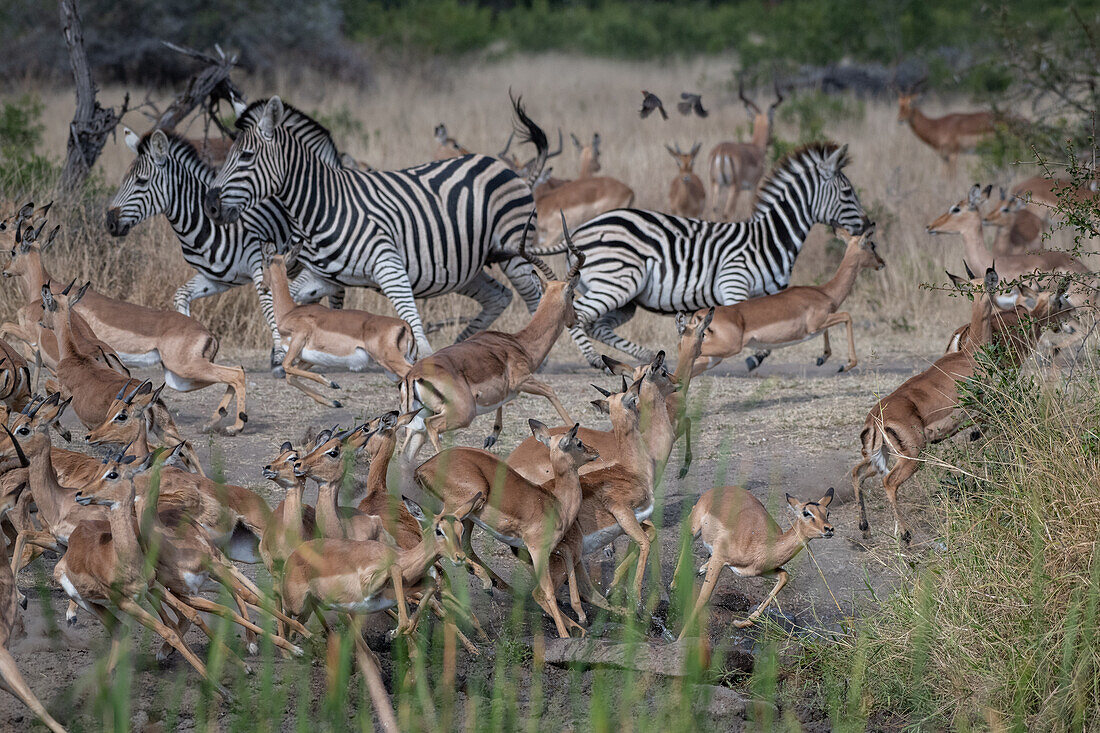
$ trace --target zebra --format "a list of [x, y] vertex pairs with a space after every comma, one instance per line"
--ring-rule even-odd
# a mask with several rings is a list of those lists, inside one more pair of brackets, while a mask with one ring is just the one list
[[[496, 158], [483, 155], [466, 155], [401, 170], [364, 172], [341, 167], [328, 131], [302, 112], [276, 98], [255, 102], [236, 120], [240, 133], [206, 197], [206, 210], [215, 221], [230, 222], [269, 196], [283, 204], [307, 241], [300, 257], [319, 288], [329, 284], [379, 288], [412, 328], [421, 356], [432, 354], [413, 298], [455, 292], [475, 299], [482, 308], [458, 337], [460, 341], [490, 325], [510, 303], [512, 292], [488, 273], [485, 266], [497, 263], [533, 313], [541, 296], [541, 285], [530, 263], [517, 254], [524, 226], [534, 202], [529, 183]], [[546, 135], [525, 115], [519, 99], [513, 101], [516, 114], [544, 163], [547, 150]]]
[[[653, 352], [616, 334], [614, 329], [630, 320], [639, 306], [647, 310], [667, 314], [729, 304], [784, 289], [788, 285], [794, 261], [814, 223], [824, 223], [860, 234], [870, 223], [843, 168], [848, 163], [847, 148], [830, 143], [814, 143], [795, 150], [778, 163], [759, 191], [753, 216], [746, 221], [712, 222], [635, 209], [619, 209], [601, 214], [576, 229], [573, 235], [577, 248], [586, 258], [579, 289], [583, 293], [574, 304], [579, 323], [569, 331], [589, 363], [598, 369], [605, 368], [589, 337], [645, 361], [653, 359]], [[541, 256], [565, 252], [563, 244], [536, 251]]]
[[126, 129], [125, 142], [137, 155], [123, 179], [107, 210], [106, 229], [114, 237], [125, 237], [133, 226], [158, 213], [164, 213], [180, 242], [184, 259], [197, 273], [174, 293], [174, 308], [187, 316], [194, 300], [224, 292], [233, 287], [252, 282], [257, 291], [263, 315], [272, 336], [271, 364], [273, 371], [280, 372], [284, 351], [275, 321], [271, 295], [263, 284], [261, 244], [272, 241], [283, 252], [294, 238], [292, 227], [284, 209], [275, 202], [264, 202], [231, 225], [218, 226], [205, 213], [201, 203], [217, 171], [203, 161], [191, 142], [175, 134], [157, 129], [140, 137]]

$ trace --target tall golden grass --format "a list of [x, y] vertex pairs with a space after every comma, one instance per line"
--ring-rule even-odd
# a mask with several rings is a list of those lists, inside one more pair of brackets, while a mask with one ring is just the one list
[[[718, 141], [747, 138], [748, 119], [731, 83], [734, 67], [731, 59], [713, 58], [657, 64], [542, 55], [452, 66], [434, 62], [380, 70], [372, 85], [364, 90], [299, 71], [272, 82], [240, 81], [252, 99], [277, 93], [299, 107], [332, 122], [339, 145], [359, 159], [384, 169], [428, 161], [435, 147], [431, 131], [440, 121], [467, 148], [494, 154], [502, 148], [512, 124], [507, 90], [522, 94], [531, 115], [556, 142], [556, 129], [562, 127], [566, 142], [565, 154], [551, 161], [556, 176], [575, 176], [579, 158], [568, 139], [571, 131], [583, 139], [601, 133], [603, 174], [620, 178], [635, 189], [637, 207], [662, 209], [676, 168], [664, 144], [704, 145], [695, 171], [706, 180], [705, 155]], [[961, 241], [927, 236], [924, 225], [964, 195], [971, 181], [964, 173], [976, 160], [966, 161], [958, 178], [948, 181], [940, 159], [897, 122], [894, 103], [886, 100], [864, 103], [861, 116], [826, 124], [825, 135], [850, 147], [853, 161], [847, 172], [871, 217], [878, 221], [878, 244], [889, 266], [883, 272], [861, 277], [849, 306], [862, 330], [871, 333], [877, 345], [901, 345], [912, 351], [914, 338], [931, 348], [955, 323], [965, 321], [965, 306], [919, 287], [922, 282], [944, 282], [943, 269], [962, 270]], [[143, 224], [119, 241], [106, 235], [101, 213], [133, 156], [118, 136], [104, 151], [95, 174], [104, 191], [86, 210], [54, 213], [67, 226], [47, 261], [57, 278], [86, 277], [107, 293], [148, 304], [170, 307], [173, 291], [190, 276], [173, 235], [162, 217]], [[263, 348], [268, 338], [251, 285], [196, 303], [192, 313], [218, 333], [226, 350]], [[34, 91], [44, 101], [45, 153], [60, 159], [74, 102], [70, 88], [40, 88], [31, 82], [13, 92]], [[820, 226], [812, 234], [795, 268], [794, 283], [818, 283], [830, 277], [842, 250]], [[642, 313], [623, 329], [624, 335], [647, 344], [669, 346], [676, 340], [672, 319]], [[421, 305], [427, 322], [476, 311], [473, 301], [448, 295]], [[672, 109], [682, 90], [701, 92], [711, 113], [706, 119], [681, 117]], [[671, 120], [638, 117], [643, 87], [661, 95], [672, 112]], [[380, 294], [355, 293], [348, 304], [381, 312], [393, 310]], [[523, 323], [527, 315], [517, 297], [496, 327], [512, 330]], [[11, 284], [0, 293], [0, 310], [9, 315], [22, 300]], [[1005, 171], [995, 183], [1006, 184], [1035, 172], [1032, 167]], [[118, 104], [126, 90], [110, 86], [100, 93], [104, 104]], [[781, 122], [774, 133], [779, 139], [796, 140], [801, 131]], [[575, 348], [563, 339], [554, 358], [577, 360]], [[142, 132], [150, 124], [140, 113], [131, 113], [125, 123]], [[6, 212], [21, 204], [8, 192], [0, 202]], [[449, 342], [457, 328], [432, 337], [437, 344]], [[963, 99], [929, 107], [967, 108]], [[200, 137], [202, 127], [195, 122], [185, 133]]]

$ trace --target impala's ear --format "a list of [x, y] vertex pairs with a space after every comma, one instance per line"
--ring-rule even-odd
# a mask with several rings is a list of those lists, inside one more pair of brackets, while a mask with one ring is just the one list
[[136, 391], [135, 390], [134, 396], [141, 395], [150, 394], [152, 391], [152, 385], [151, 381], [147, 380], [140, 384]]
[[381, 416], [379, 419], [379, 429], [386, 429], [388, 430], [396, 428], [397, 425], [398, 411], [389, 411]]
[[159, 398], [166, 385], [166, 382], [163, 382], [152, 394], [150, 398], [150, 404], [155, 403]]
[[965, 286], [969, 286], [969, 281], [962, 278], [949, 272], [945, 272], [951, 281], [955, 286], [961, 290], [965, 290]]
[[124, 134], [124, 141], [127, 146], [132, 152], [137, 153], [138, 151], [138, 145], [140, 141], [140, 137], [135, 132], [129, 128], [124, 126], [123, 128]]
[[570, 136], [573, 143], [578, 151], [582, 151], [584, 147], [580, 140], [576, 136], [573, 132]]
[[788, 493], [785, 496], [788, 507], [790, 511], [797, 515], [801, 514], [802, 503]]
[[45, 309], [51, 312], [57, 312], [57, 304], [50, 289], [49, 284], [47, 284], [42, 286], [42, 291], [41, 295]]
[[822, 498], [818, 502], [819, 505], [823, 507], [828, 507], [834, 498], [835, 492], [834, 488], [830, 487]]
[[1013, 196], [1009, 204], [1009, 211], [1014, 212], [1018, 211], [1022, 209], [1026, 206], [1026, 202], [1021, 197], [1017, 196]]
[[48, 236], [45, 242], [40, 245], [39, 251], [44, 252], [53, 243], [59, 232], [61, 228], [61, 225], [56, 225], [53, 229]]
[[969, 208], [975, 210], [982, 204], [982, 193], [980, 185], [981, 184], [975, 183], [968, 192], [967, 201]]
[[274, 96], [267, 103], [258, 124], [258, 129], [261, 135], [265, 140], [269, 140], [273, 139], [275, 128], [282, 124], [285, 112], [283, 104], [281, 100], [278, 96]]
[[605, 366], [611, 374], [628, 375], [633, 375], [633, 368], [626, 364], [605, 355], [601, 357]]
[[415, 418], [418, 413], [418, 410], [414, 410], [409, 412], [399, 415], [396, 421], [396, 427], [402, 427], [406, 426]]
[[609, 414], [609, 404], [606, 399], [592, 400], [590, 403], [596, 410], [598, 412], [606, 415]]
[[599, 133], [596, 131], [593, 135], [592, 145], [595, 152], [598, 153], [601, 140]]
[[169, 144], [167, 136], [162, 130], [158, 129], [153, 132], [150, 138], [150, 149], [153, 161], [156, 165], [160, 166], [164, 165], [168, 155]]
[[69, 306], [72, 307], [76, 305], [82, 299], [89, 289], [91, 284], [89, 280], [78, 290], [74, 296], [70, 297], [69, 302]]
[[683, 335], [686, 329], [688, 321], [688, 314], [683, 311], [678, 311], [675, 316], [675, 321], [678, 335]]
[[549, 448], [551, 436], [547, 427], [539, 421], [534, 419], [529, 419], [529, 425], [535, 438]]
[[285, 441], [280, 447], [280, 453], [284, 453], [293, 450], [293, 444], [289, 441]]

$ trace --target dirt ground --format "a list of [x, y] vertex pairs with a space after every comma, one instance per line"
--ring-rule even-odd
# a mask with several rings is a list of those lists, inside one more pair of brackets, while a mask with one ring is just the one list
[[[856, 329], [862, 364], [852, 373], [836, 374], [844, 354], [836, 354], [823, 368], [813, 365], [821, 346], [819, 340], [776, 352], [752, 374], [738, 357], [692, 383], [691, 402], [701, 413], [694, 426], [694, 462], [686, 479], [677, 478], [683, 445], [676, 447], [664, 479], [659, 542], [662, 585], [667, 585], [675, 568], [680, 516], [685, 516], [701, 492], [718, 484], [744, 484], [769, 508], [782, 526], [790, 526], [783, 494], [814, 500], [834, 486], [838, 497], [830, 509], [837, 536], [815, 541], [788, 566], [792, 578], [770, 616], [781, 624], [803, 632], [827, 629], [886, 591], [897, 578], [897, 547], [881, 492], [871, 487], [869, 505], [873, 539], [866, 543], [857, 528], [857, 514], [848, 474], [858, 455], [858, 433], [875, 394], [887, 391], [934, 358], [935, 344], [917, 344], [898, 334], [877, 335]], [[224, 354], [221, 361], [243, 361], [249, 373], [247, 429], [241, 436], [202, 435], [198, 432], [219, 398], [214, 389], [167, 397], [182, 433], [192, 438], [207, 468], [224, 471], [225, 480], [257, 490], [273, 505], [280, 500], [279, 490], [259, 474], [284, 439], [299, 444], [308, 432], [335, 425], [351, 426], [398, 405], [397, 390], [379, 373], [339, 374], [341, 409], [323, 408], [268, 373], [264, 353]], [[100, 679], [93, 668], [106, 646], [107, 636], [97, 621], [82, 613], [74, 627], [64, 626], [64, 593], [50, 581], [54, 559], [44, 558], [22, 573], [18, 582], [31, 598], [25, 617], [28, 636], [12, 646], [15, 657], [29, 683], [63, 721], [71, 720], [77, 707], [85, 709]], [[727, 572], [715, 592], [709, 632], [713, 644], [754, 639], [757, 631], [736, 631], [728, 621], [744, 614], [766, 594], [772, 580], [738, 578]], [[613, 388], [618, 379], [595, 373], [578, 359], [549, 362], [543, 372], [570, 412], [586, 426], [605, 429], [610, 426], [587, 405], [595, 396], [590, 382]], [[158, 719], [171, 680], [195, 678], [177, 656], [164, 671], [149, 655], [133, 681], [132, 717], [135, 724]], [[504, 431], [497, 453], [504, 456], [528, 434], [526, 420], [531, 416], [554, 425], [556, 414], [545, 399], [523, 395], [506, 407]], [[492, 638], [504, 635], [513, 600], [499, 589], [489, 593], [472, 586], [473, 609]], [[476, 541], [484, 557], [507, 578], [516, 567], [508, 548], [480, 534]], [[10, 696], [0, 696], [0, 729], [15, 729], [30, 717]], [[455, 437], [459, 445], [480, 445], [492, 422], [486, 415]], [[564, 695], [578, 679], [568, 671], [551, 669], [549, 696]], [[655, 643], [678, 629], [664, 629], [662, 605], [650, 630]], [[186, 640], [204, 658], [208, 640], [193, 631]], [[266, 573], [260, 565], [244, 568], [262, 582]], [[323, 690], [323, 676], [315, 667], [312, 685]], [[706, 556], [698, 543], [694, 548], [696, 568]], [[916, 512], [914, 496], [903, 496], [903, 504]], [[731, 725], [741, 718], [736, 708], [727, 714]], [[542, 631], [553, 636], [553, 624], [545, 618]], [[476, 677], [479, 667], [470, 660], [466, 672]], [[622, 538], [616, 544], [620, 559], [626, 545]], [[384, 645], [380, 621], [375, 641]], [[194, 722], [183, 717], [178, 725], [185, 729]], [[306, 499], [315, 500], [316, 488], [311, 486]], [[83, 433], [69, 416], [75, 434]]]

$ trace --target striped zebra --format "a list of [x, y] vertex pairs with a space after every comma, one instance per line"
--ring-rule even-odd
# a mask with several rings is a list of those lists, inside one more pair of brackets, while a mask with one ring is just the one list
[[[517, 254], [524, 225], [534, 203], [529, 184], [499, 160], [483, 155], [467, 155], [401, 170], [364, 172], [341, 167], [328, 131], [306, 115], [276, 98], [253, 103], [237, 120], [240, 133], [205, 199], [207, 212], [215, 221], [228, 222], [270, 197], [285, 206], [298, 230], [308, 239], [300, 258], [319, 288], [334, 285], [379, 288], [413, 329], [421, 357], [431, 353], [414, 299], [454, 292], [476, 299], [482, 310], [459, 335], [459, 341], [490, 325], [510, 303], [511, 291], [487, 273], [486, 265], [497, 263], [533, 313], [541, 295], [541, 285], [531, 265]], [[517, 100], [514, 109], [543, 160], [547, 149], [545, 134], [527, 118]]]
[[[620, 209], [601, 214], [576, 229], [573, 235], [577, 248], [586, 258], [579, 289], [583, 294], [574, 302], [579, 324], [569, 331], [588, 361], [599, 370], [604, 367], [589, 337], [644, 361], [653, 359], [653, 352], [618, 335], [613, 330], [633, 317], [637, 307], [668, 314], [730, 304], [787, 288], [795, 259], [814, 223], [824, 223], [860, 234], [869, 223], [855, 191], [841, 169], [848, 163], [847, 147], [818, 143], [799, 148], [780, 161], [760, 189], [752, 218], [745, 221], [712, 222], [635, 209]], [[537, 251], [540, 256], [565, 252], [564, 244]]]
[[155, 130], [140, 138], [128, 130], [125, 141], [137, 155], [126, 174], [107, 210], [106, 224], [108, 232], [115, 237], [124, 237], [134, 225], [163, 212], [180, 242], [184, 259], [197, 273], [175, 292], [174, 305], [177, 311], [190, 316], [191, 301], [224, 292], [230, 288], [252, 282], [257, 291], [263, 315], [272, 336], [272, 367], [281, 369], [283, 349], [275, 322], [271, 295], [263, 285], [261, 244], [271, 242], [284, 252], [292, 238], [292, 229], [285, 211], [275, 202], [265, 202], [249, 211], [238, 222], [223, 226], [216, 225], [203, 210], [203, 199], [217, 171], [203, 161], [191, 143], [173, 133]]

